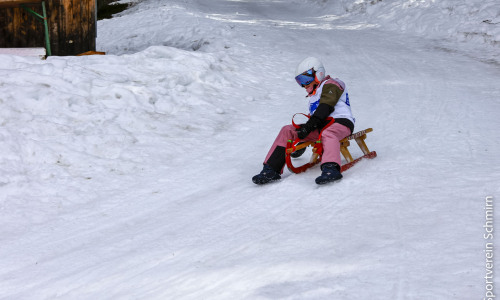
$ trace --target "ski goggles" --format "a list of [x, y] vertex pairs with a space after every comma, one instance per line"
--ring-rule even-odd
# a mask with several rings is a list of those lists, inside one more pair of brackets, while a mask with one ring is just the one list
[[315, 79], [315, 73], [314, 69], [311, 69], [295, 77], [296, 82], [301, 86], [304, 87], [307, 85], [308, 85], [314, 81]]

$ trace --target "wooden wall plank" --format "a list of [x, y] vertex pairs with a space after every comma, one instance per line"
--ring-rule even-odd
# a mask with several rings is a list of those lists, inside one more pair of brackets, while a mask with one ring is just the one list
[[42, 0], [0, 0], [0, 8], [8, 8], [17, 7], [21, 4], [37, 4], [41, 3]]

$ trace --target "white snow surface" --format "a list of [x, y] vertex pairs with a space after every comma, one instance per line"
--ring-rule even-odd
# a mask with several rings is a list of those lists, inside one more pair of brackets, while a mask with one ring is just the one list
[[[390, 0], [385, 1], [241, 0], [136, 0], [131, 8], [110, 19], [98, 22], [98, 50], [108, 52], [103, 56], [33, 58], [0, 54], [0, 299], [465, 299], [485, 298], [485, 198], [500, 196], [500, 86], [500, 7], [497, 0], [440, 1]], [[366, 143], [379, 157], [364, 161], [344, 173], [342, 182], [318, 187], [313, 181], [321, 172], [317, 166], [299, 175], [285, 170], [282, 181], [263, 186], [254, 185], [250, 178], [261, 170], [263, 159], [281, 126], [290, 123], [293, 113], [308, 111], [304, 91], [294, 81], [295, 65], [308, 55], [322, 59], [329, 74], [347, 83], [358, 130], [373, 126]], [[498, 275], [494, 279], [498, 295]]]

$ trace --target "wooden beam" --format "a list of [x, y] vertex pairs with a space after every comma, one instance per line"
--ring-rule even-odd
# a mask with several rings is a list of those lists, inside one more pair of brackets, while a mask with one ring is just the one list
[[39, 4], [43, 1], [41, 0], [0, 0], [0, 8], [13, 8], [18, 7], [22, 4], [26, 5]]
[[4, 54], [22, 56], [28, 56], [37, 57], [43, 60], [46, 56], [46, 49], [42, 47], [34, 47], [32, 48], [0, 48], [0, 54]]

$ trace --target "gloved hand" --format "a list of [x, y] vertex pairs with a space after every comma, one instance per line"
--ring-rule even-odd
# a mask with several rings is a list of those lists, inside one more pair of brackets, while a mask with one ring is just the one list
[[304, 139], [313, 131], [318, 128], [321, 122], [321, 119], [320, 119], [314, 115], [304, 124], [300, 124], [300, 128], [296, 129], [299, 139]]
[[298, 135], [299, 139], [305, 139], [315, 128], [308, 122], [309, 123], [301, 124], [299, 129], [298, 127], [296, 130], [296, 131]]

